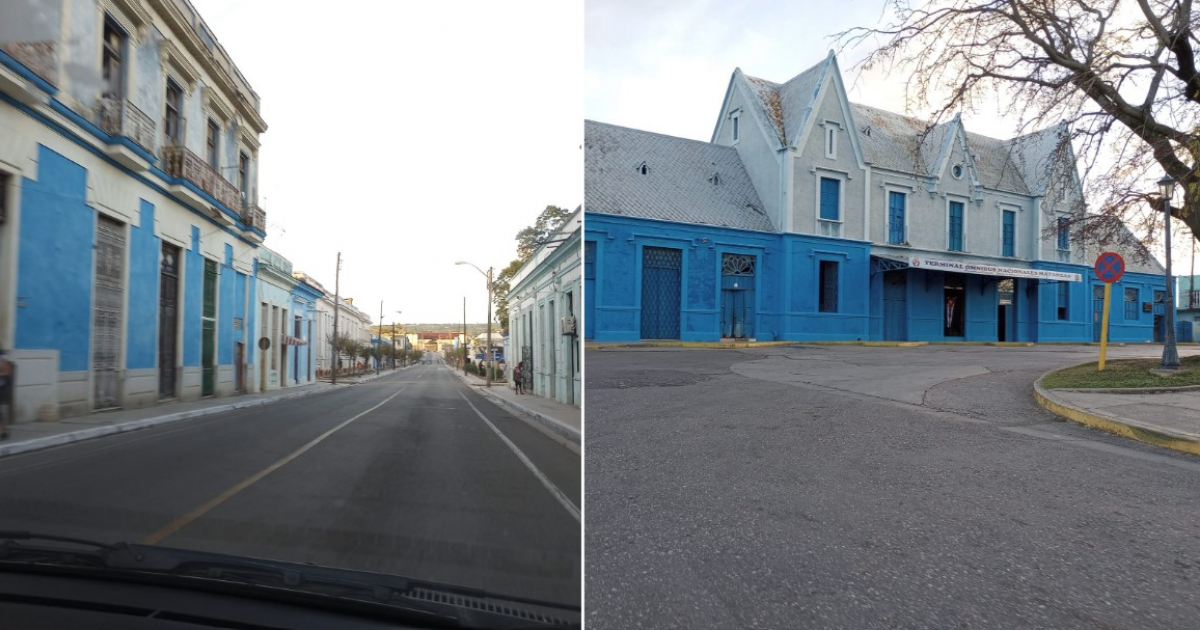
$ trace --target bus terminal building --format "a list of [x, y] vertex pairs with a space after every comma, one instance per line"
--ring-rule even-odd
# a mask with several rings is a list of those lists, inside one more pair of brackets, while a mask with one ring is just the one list
[[[588, 121], [585, 126], [585, 337], [598, 343], [649, 340], [719, 341], [727, 338], [766, 341], [844, 340], [1089, 342], [1099, 340], [1103, 286], [1091, 267], [1101, 248], [1076, 241], [1071, 225], [1086, 209], [1066, 128], [1059, 126], [1004, 141], [968, 132], [959, 116], [937, 125], [848, 101], [834, 55], [781, 85], [734, 71], [709, 143]], [[1153, 342], [1164, 311], [1165, 275], [1155, 260], [1118, 249], [1128, 264], [1124, 277], [1113, 285], [1109, 340], [1122, 342]]]

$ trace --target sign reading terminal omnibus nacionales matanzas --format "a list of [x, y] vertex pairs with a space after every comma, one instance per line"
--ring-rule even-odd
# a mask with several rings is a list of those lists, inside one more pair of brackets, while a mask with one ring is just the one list
[[1083, 281], [1081, 274], [1049, 270], [1008, 267], [988, 265], [915, 256], [911, 256], [908, 261], [911, 268], [951, 271], [982, 275], [1006, 277], [1044, 279], [1074, 282]]

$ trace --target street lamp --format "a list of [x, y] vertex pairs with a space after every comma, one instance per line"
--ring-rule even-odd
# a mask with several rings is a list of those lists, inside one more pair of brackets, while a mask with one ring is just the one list
[[[396, 370], [396, 343], [395, 326], [395, 322], [393, 322], [392, 327], [391, 345], [392, 347], [392, 368]], [[397, 310], [395, 312], [397, 316], [401, 315], [403, 311]]]
[[1176, 182], [1169, 175], [1165, 175], [1158, 183], [1164, 201], [1166, 261], [1166, 327], [1164, 345], [1160, 369], [1167, 370], [1179, 370], [1180, 364], [1176, 343], [1174, 316], [1175, 304], [1173, 285], [1171, 243], [1171, 226], [1170, 203]]
[[455, 265], [469, 265], [484, 275], [487, 280], [488, 295], [487, 308], [487, 340], [485, 349], [486, 357], [486, 375], [485, 380], [487, 388], [491, 386], [492, 366], [491, 331], [491, 320], [492, 316], [491, 312], [492, 300], [493, 278], [493, 268], [489, 266], [489, 270], [485, 272], [477, 266], [471, 263], [464, 261], [456, 261]]

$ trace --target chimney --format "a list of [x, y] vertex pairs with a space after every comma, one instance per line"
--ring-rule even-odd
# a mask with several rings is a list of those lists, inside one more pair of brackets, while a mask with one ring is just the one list
[[344, 298], [347, 304], [353, 305], [353, 298], [349, 297]]

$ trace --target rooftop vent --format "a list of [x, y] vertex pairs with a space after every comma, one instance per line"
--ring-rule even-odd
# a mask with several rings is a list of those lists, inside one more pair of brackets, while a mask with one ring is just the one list
[[644, 160], [636, 167], [636, 171], [642, 175], [648, 175], [649, 169], [647, 164]]

